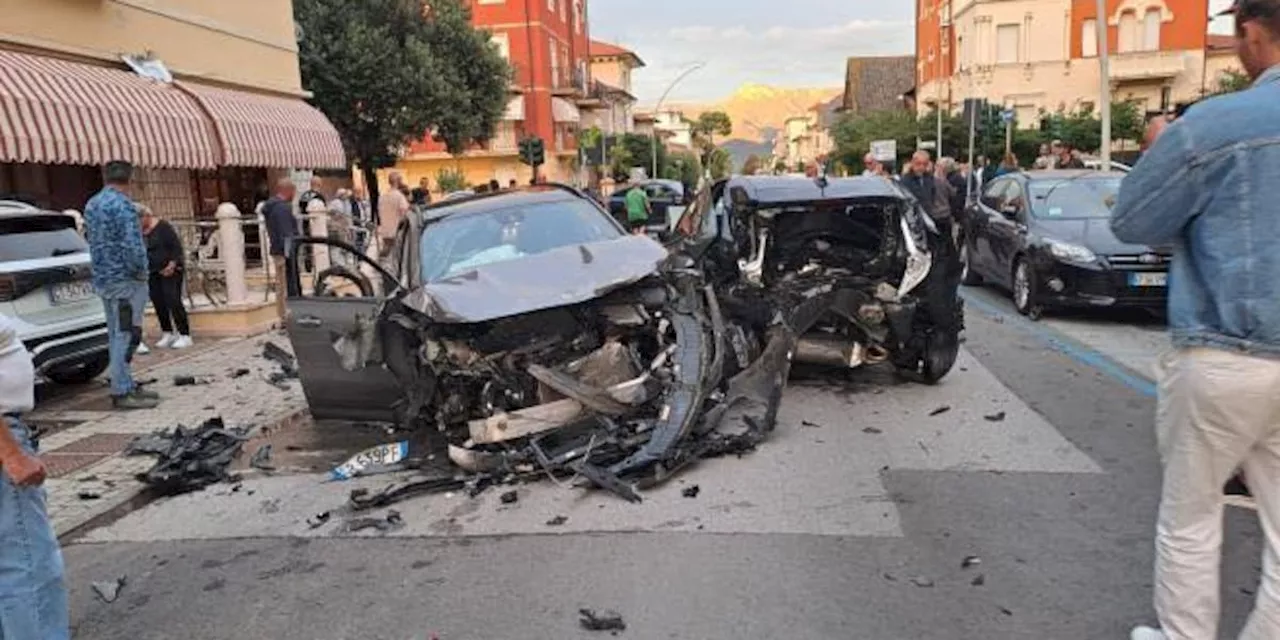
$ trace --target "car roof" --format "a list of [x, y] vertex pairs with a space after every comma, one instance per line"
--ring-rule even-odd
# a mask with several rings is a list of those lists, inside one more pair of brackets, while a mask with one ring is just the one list
[[59, 212], [42, 209], [26, 202], [15, 200], [8, 200], [0, 199], [0, 217], [12, 217], [51, 216], [65, 216], [66, 214]]
[[729, 179], [726, 188], [730, 193], [737, 187], [744, 189], [749, 200], [757, 204], [763, 204], [862, 198], [882, 198], [905, 199], [904, 195], [895, 184], [886, 178], [871, 176], [828, 178], [824, 187], [820, 179], [785, 176], [739, 176]]
[[1094, 169], [1055, 169], [1051, 170], [1034, 170], [1022, 172], [1029, 180], [1059, 180], [1089, 177], [1104, 178], [1123, 178], [1126, 174], [1121, 171], [1114, 171], [1104, 172]]
[[558, 202], [585, 199], [571, 188], [557, 185], [538, 185], [488, 193], [470, 195], [453, 199], [443, 199], [422, 209], [422, 214], [426, 220], [433, 221], [461, 215], [469, 215], [552, 202]]

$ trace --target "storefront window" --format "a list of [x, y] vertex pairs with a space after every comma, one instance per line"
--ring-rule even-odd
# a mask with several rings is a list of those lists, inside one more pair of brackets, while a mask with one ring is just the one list
[[76, 165], [53, 165], [26, 163], [0, 163], [0, 199], [14, 199], [23, 201], [42, 208], [58, 211], [69, 209], [82, 211], [88, 199], [102, 187], [101, 173], [99, 167]]

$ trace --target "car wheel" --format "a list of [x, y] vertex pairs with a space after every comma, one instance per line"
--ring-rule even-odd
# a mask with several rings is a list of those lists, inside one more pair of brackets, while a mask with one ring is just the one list
[[925, 383], [931, 385], [936, 384], [951, 371], [958, 357], [960, 341], [958, 335], [950, 331], [933, 331], [927, 339], [922, 357], [922, 378]]
[[1015, 308], [1021, 315], [1030, 315], [1035, 307], [1035, 303], [1037, 296], [1036, 283], [1034, 270], [1025, 259], [1019, 258], [1015, 263], [1013, 275], [1012, 295]]
[[82, 362], [50, 370], [44, 375], [50, 380], [56, 383], [65, 385], [82, 384], [89, 382], [106, 371], [109, 365], [109, 356], [105, 352]]
[[961, 244], [960, 253], [960, 257], [962, 268], [962, 284], [969, 286], [982, 285], [983, 279], [973, 268], [971, 264], [971, 253], [967, 242]]

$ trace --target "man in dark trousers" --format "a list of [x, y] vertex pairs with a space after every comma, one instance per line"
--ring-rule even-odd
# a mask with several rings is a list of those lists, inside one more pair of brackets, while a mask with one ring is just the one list
[[106, 186], [87, 202], [84, 215], [86, 235], [90, 250], [94, 288], [102, 299], [107, 320], [110, 388], [113, 406], [118, 409], [144, 409], [157, 407], [159, 395], [142, 389], [134, 382], [130, 367], [133, 356], [142, 340], [143, 315], [148, 295], [148, 260], [136, 206], [126, 193], [133, 171], [132, 165], [123, 161], [111, 161], [104, 168], [104, 181]]
[[281, 179], [276, 185], [275, 193], [263, 206], [262, 213], [269, 237], [271, 258], [275, 269], [275, 284], [277, 313], [283, 325], [286, 315], [287, 284], [286, 279], [286, 246], [290, 240], [298, 235], [297, 223], [293, 210], [293, 200], [296, 188], [290, 179]]

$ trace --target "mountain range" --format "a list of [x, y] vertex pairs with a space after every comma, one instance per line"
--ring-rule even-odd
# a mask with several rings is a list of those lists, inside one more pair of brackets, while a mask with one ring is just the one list
[[748, 156], [754, 154], [766, 159], [772, 153], [775, 136], [782, 130], [788, 118], [804, 115], [813, 105], [831, 100], [844, 91], [842, 87], [816, 88], [783, 88], [751, 83], [740, 86], [732, 95], [713, 103], [694, 103], [672, 104], [671, 108], [681, 110], [686, 118], [696, 119], [701, 112], [722, 111], [728, 115], [733, 125], [733, 132], [728, 139], [719, 142], [718, 146], [728, 151], [733, 158], [735, 167], [740, 167]]

